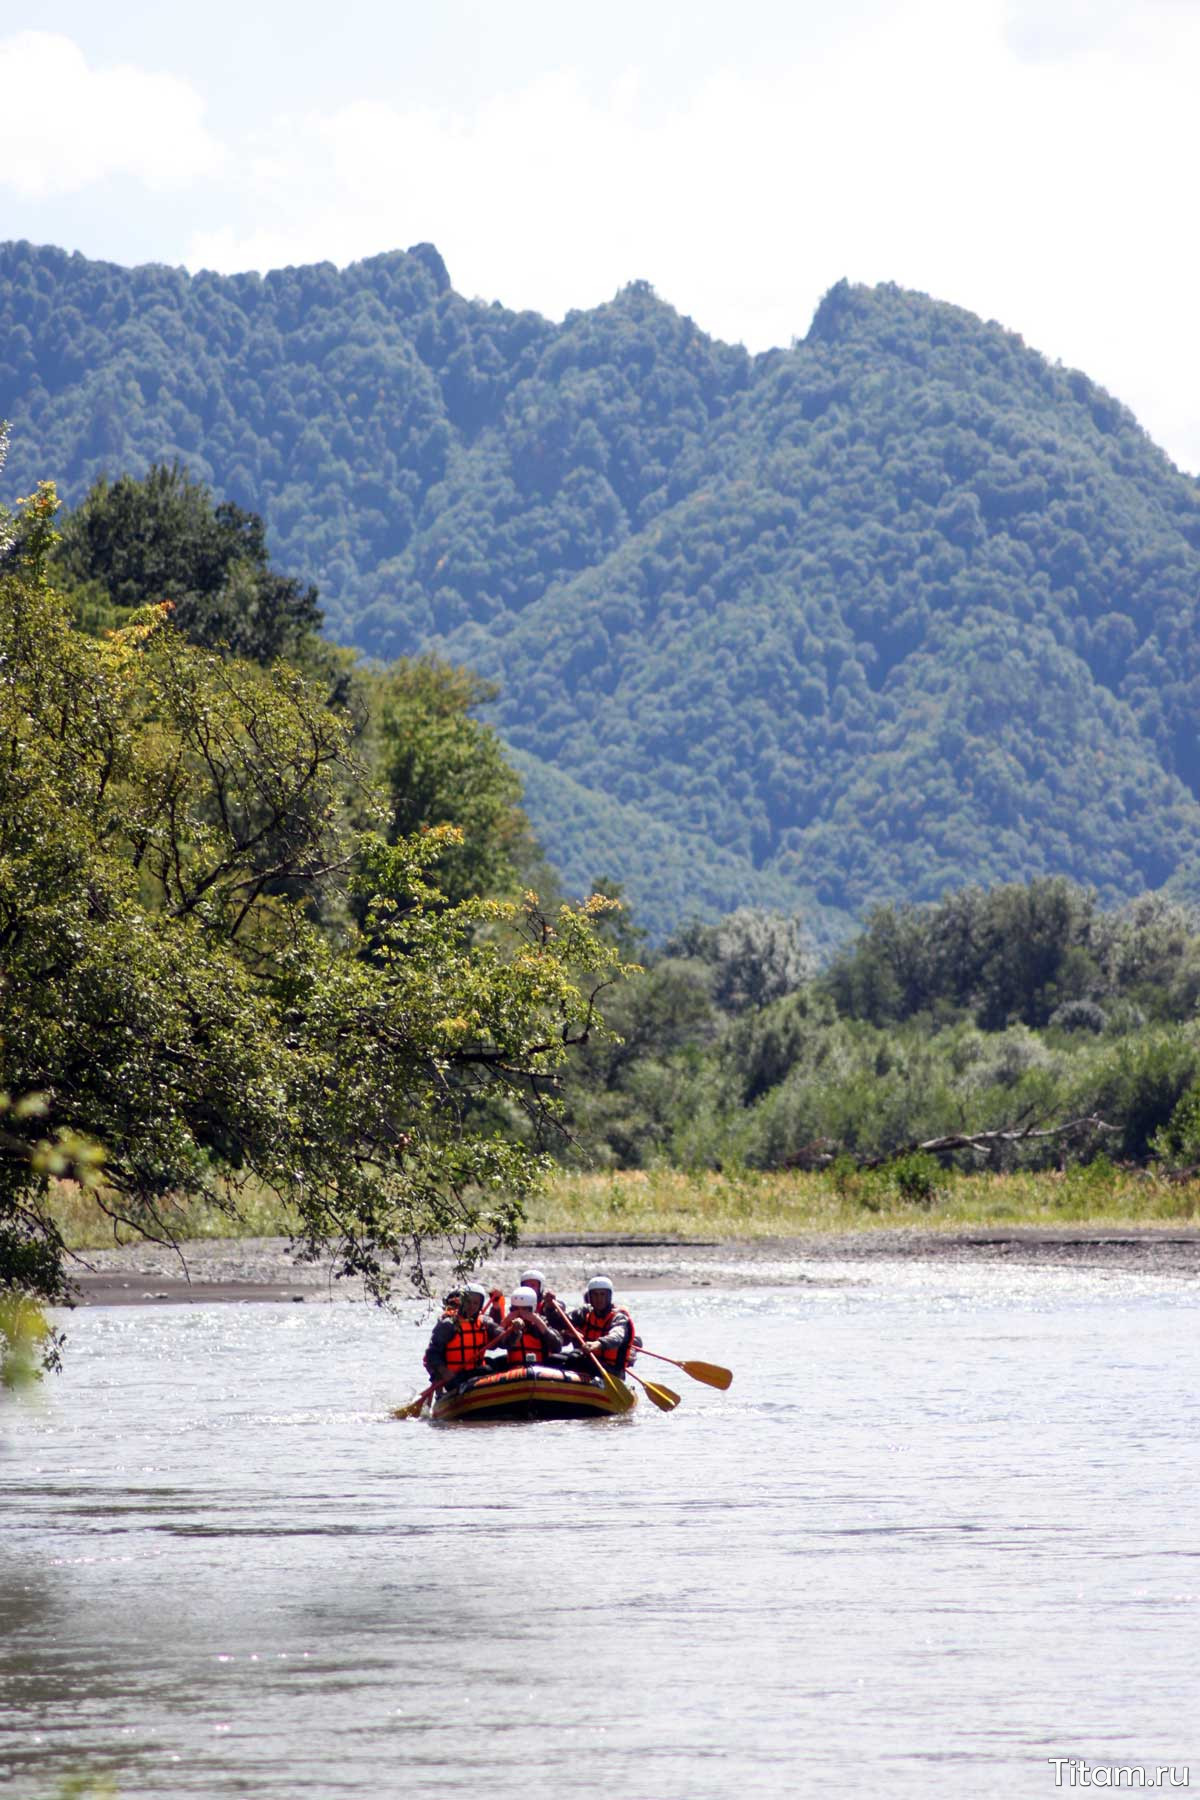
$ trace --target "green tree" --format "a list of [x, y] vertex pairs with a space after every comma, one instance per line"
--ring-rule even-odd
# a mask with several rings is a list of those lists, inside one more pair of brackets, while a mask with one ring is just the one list
[[56, 559], [58, 579], [79, 588], [82, 606], [97, 623], [113, 624], [132, 608], [170, 601], [178, 629], [191, 641], [209, 647], [225, 646], [235, 655], [266, 664], [284, 655], [294, 660], [307, 649], [322, 623], [316, 588], [270, 569], [263, 519], [227, 501], [215, 503], [211, 491], [178, 463], [152, 465], [144, 478], [100, 479], [65, 522]]
[[[36, 1110], [9, 1109], [0, 1138], [0, 1283], [46, 1301], [68, 1292], [61, 1244], [47, 1208], [47, 1145], [94, 1141], [104, 1148], [100, 1202], [117, 1221], [169, 1238], [174, 1210], [200, 1191], [235, 1209], [240, 1185], [254, 1179], [291, 1206], [298, 1242], [311, 1253], [332, 1244], [342, 1272], [357, 1272], [384, 1298], [397, 1266], [417, 1267], [428, 1235], [451, 1239], [468, 1263], [476, 1240], [513, 1236], [524, 1196], [540, 1176], [562, 1062], [597, 1026], [596, 993], [621, 971], [592, 928], [605, 900], [543, 916], [533, 895], [518, 904], [474, 898], [449, 907], [431, 883], [438, 854], [458, 849], [462, 834], [448, 825], [390, 843], [378, 831], [351, 829], [347, 795], [369, 808], [369, 782], [350, 751], [350, 726], [286, 663], [264, 668], [190, 645], [159, 606], [101, 640], [80, 632], [29, 556], [0, 579], [0, 1091], [38, 1097]], [[323, 895], [359, 898], [359, 924], [346, 904], [336, 934], [313, 922]]]
[[712, 925], [691, 924], [678, 933], [667, 949], [678, 956], [697, 958], [711, 970], [713, 1000], [724, 1012], [735, 1013], [762, 1008], [803, 986], [815, 973], [816, 961], [808, 933], [799, 919], [743, 906]]
[[985, 1029], [999, 1030], [1014, 1020], [1043, 1027], [1059, 1006], [1106, 991], [1105, 954], [1114, 974], [1136, 962], [1137, 933], [1110, 925], [1102, 929], [1095, 894], [1058, 876], [985, 888], [972, 887], [949, 893], [935, 904], [877, 907], [870, 913], [865, 931], [835, 959], [826, 981], [842, 1013], [878, 1024], [907, 1019], [921, 1012], [971, 1010]]
[[475, 709], [493, 697], [495, 690], [468, 671], [431, 658], [396, 662], [384, 670], [358, 675], [369, 713], [362, 749], [384, 793], [387, 807], [386, 835], [391, 843], [442, 824], [458, 827], [461, 839], [445, 847], [438, 861], [437, 885], [452, 903], [473, 895], [510, 892], [538, 852], [520, 803], [521, 782], [506, 760], [496, 730], [473, 716]]

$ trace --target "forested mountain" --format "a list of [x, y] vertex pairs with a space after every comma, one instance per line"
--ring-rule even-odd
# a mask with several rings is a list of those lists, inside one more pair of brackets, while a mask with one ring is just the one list
[[20, 243], [0, 249], [0, 413], [14, 425], [7, 493], [52, 475], [75, 503], [95, 478], [178, 456], [228, 502], [264, 515], [272, 560], [318, 586], [330, 633], [385, 658], [430, 646], [501, 684], [495, 716], [526, 777], [529, 810], [552, 858], [577, 888], [598, 872], [624, 879], [643, 919], [660, 935], [683, 911], [800, 903], [857, 913], [879, 898], [934, 899], [948, 887], [1062, 872], [1114, 899], [1169, 882], [1190, 890], [1199, 838], [1200, 489], [1172, 468], [1125, 410], [1081, 375], [1050, 365], [1011, 334], [959, 310], [895, 288], [833, 288], [802, 343], [758, 357], [710, 340], [641, 284], [560, 324], [459, 297], [430, 245], [337, 270], [329, 265], [226, 278], [154, 267], [127, 270]]

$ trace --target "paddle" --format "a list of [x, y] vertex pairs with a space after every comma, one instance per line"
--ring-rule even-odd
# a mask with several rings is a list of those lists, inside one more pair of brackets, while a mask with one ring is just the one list
[[643, 1346], [639, 1351], [639, 1355], [648, 1355], [658, 1360], [663, 1360], [681, 1369], [695, 1380], [723, 1390], [730, 1387], [733, 1377], [731, 1371], [718, 1365], [714, 1365], [701, 1361], [682, 1361], [649, 1351]]
[[662, 1411], [669, 1412], [681, 1403], [681, 1396], [664, 1385], [650, 1382], [628, 1369], [627, 1375], [642, 1386], [651, 1402]]
[[572, 1341], [599, 1375], [615, 1407], [621, 1411], [627, 1411], [634, 1404], [635, 1396], [622, 1383], [618, 1382], [600, 1360], [588, 1348], [583, 1338], [556, 1300], [548, 1303], [553, 1306], [554, 1311]]
[[406, 1405], [392, 1410], [391, 1417], [398, 1419], [406, 1419], [418, 1417], [426, 1402], [446, 1384], [442, 1383], [433, 1383]]

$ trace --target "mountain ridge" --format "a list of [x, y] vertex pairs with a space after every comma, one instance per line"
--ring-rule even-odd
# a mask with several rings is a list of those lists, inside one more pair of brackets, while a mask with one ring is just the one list
[[[525, 771], [533, 820], [560, 867], [623, 879], [656, 935], [669, 929], [690, 886], [703, 913], [740, 896], [858, 915], [876, 899], [934, 899], [948, 886], [1066, 872], [1114, 900], [1166, 882], [1193, 884], [1200, 827], [1199, 489], [1154, 446], [1126, 408], [1081, 374], [1050, 363], [998, 325], [892, 285], [831, 288], [803, 341], [756, 356], [710, 339], [641, 283], [559, 324], [458, 297], [432, 245], [355, 263], [232, 277], [111, 266], [10, 244], [0, 248], [0, 413], [13, 420], [12, 486], [54, 474], [75, 500], [95, 475], [178, 455], [223, 495], [264, 514], [275, 560], [320, 585], [332, 634], [385, 656], [431, 647], [500, 680], [495, 718]], [[589, 844], [620, 864], [598, 868]]]

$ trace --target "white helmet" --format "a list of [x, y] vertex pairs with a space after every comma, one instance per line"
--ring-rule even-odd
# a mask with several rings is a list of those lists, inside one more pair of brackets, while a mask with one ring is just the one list
[[532, 1310], [536, 1310], [537, 1302], [537, 1296], [531, 1288], [521, 1285], [514, 1290], [509, 1298], [508, 1304], [510, 1308], [523, 1307]]
[[488, 1290], [478, 1284], [473, 1283], [465, 1285], [460, 1292], [464, 1297], [467, 1295], [477, 1295], [481, 1300], [486, 1301], [489, 1297]]
[[546, 1280], [544, 1272], [539, 1269], [531, 1268], [522, 1273], [520, 1277], [522, 1287], [535, 1284], [540, 1289], [544, 1289]]
[[613, 1282], [606, 1275], [595, 1275], [587, 1281], [584, 1291], [586, 1295], [595, 1290], [607, 1291], [611, 1296], [613, 1292]]

